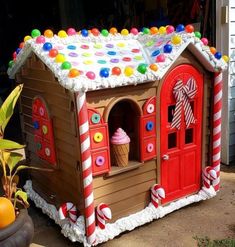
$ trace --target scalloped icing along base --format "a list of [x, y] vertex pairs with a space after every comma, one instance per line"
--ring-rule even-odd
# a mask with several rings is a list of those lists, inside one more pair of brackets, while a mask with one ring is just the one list
[[[204, 200], [210, 199], [217, 194], [212, 186], [208, 189], [204, 187], [196, 194], [180, 199], [165, 206], [160, 206], [156, 209], [150, 202], [147, 207], [140, 211], [134, 214], [119, 219], [113, 223], [107, 223], [105, 228], [106, 229], [102, 230], [96, 227], [96, 242], [94, 245], [104, 242], [114, 238], [123, 232], [132, 230], [139, 226], [143, 225], [157, 219], [161, 218], [170, 213], [188, 205], [197, 202]], [[85, 247], [90, 247], [91, 245], [87, 243], [85, 233], [85, 225], [83, 216], [78, 217], [77, 222], [71, 225], [66, 218], [64, 221], [59, 219], [58, 211], [54, 205], [49, 204], [33, 190], [32, 185], [32, 181], [28, 179], [24, 187], [30, 199], [35, 203], [36, 207], [40, 208], [44, 214], [48, 215], [50, 218], [54, 220], [56, 224], [60, 225], [62, 234], [73, 242], [79, 242], [83, 243]]]

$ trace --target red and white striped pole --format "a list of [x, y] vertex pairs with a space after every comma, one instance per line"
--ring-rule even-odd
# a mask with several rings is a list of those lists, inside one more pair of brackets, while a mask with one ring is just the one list
[[87, 238], [87, 242], [92, 245], [96, 241], [95, 231], [96, 227], [95, 220], [95, 214], [94, 203], [93, 188], [92, 165], [91, 157], [90, 142], [89, 130], [88, 113], [86, 103], [86, 96], [85, 92], [79, 92], [76, 96], [76, 100], [77, 104], [79, 132], [80, 137], [81, 153], [82, 168], [83, 184], [84, 189], [85, 211], [86, 233]]
[[215, 171], [216, 171], [217, 175], [217, 177], [212, 183], [216, 192], [219, 190], [220, 182], [220, 171], [221, 151], [221, 125], [222, 117], [221, 119], [222, 107], [222, 73], [217, 71], [214, 75], [214, 93], [213, 114], [213, 137], [212, 158], [212, 166]]

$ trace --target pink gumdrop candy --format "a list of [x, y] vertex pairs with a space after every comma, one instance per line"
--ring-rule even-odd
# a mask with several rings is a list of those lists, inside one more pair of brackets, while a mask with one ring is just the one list
[[164, 62], [165, 60], [165, 55], [163, 54], [161, 54], [157, 56], [156, 61], [159, 62]]
[[206, 46], [208, 45], [208, 39], [206, 38], [201, 38], [202, 43]]
[[67, 33], [69, 36], [75, 35], [76, 34], [76, 30], [73, 28], [68, 28]]
[[130, 33], [134, 34], [132, 35], [137, 35], [138, 33], [138, 29], [133, 27], [132, 29], [131, 27]]
[[167, 35], [168, 34], [173, 33], [175, 30], [174, 26], [170, 25], [169, 24], [166, 28]]
[[130, 142], [130, 139], [126, 133], [122, 128], [118, 128], [114, 134], [113, 135], [111, 139], [111, 143], [114, 144], [126, 144]]
[[42, 34], [40, 37], [39, 35], [36, 39], [36, 43], [38, 44], [42, 44], [45, 43], [45, 38]]

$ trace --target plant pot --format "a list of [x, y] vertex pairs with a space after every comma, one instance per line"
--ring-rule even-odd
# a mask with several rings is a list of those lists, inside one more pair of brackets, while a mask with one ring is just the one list
[[19, 214], [15, 221], [16, 222], [14, 222], [8, 226], [0, 230], [0, 246], [3, 247], [28, 247], [32, 241], [34, 233], [34, 226], [31, 218], [28, 214], [28, 213], [27, 209], [21, 209]]

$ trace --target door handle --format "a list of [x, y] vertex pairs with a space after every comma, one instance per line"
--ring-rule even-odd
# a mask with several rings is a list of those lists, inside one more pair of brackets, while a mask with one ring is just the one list
[[164, 154], [162, 157], [163, 160], [169, 160], [169, 155], [168, 154]]

